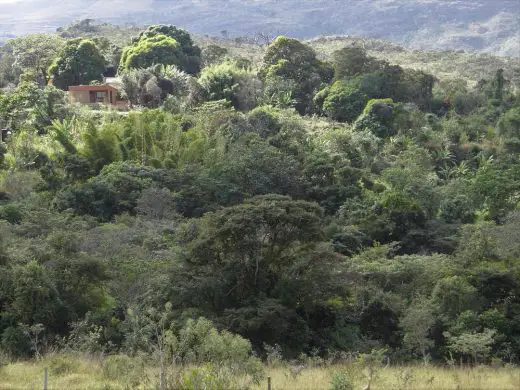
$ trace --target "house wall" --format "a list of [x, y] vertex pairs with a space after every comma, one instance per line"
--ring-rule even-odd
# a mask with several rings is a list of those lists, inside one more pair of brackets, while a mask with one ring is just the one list
[[69, 91], [69, 101], [72, 103], [78, 103], [89, 104], [90, 102], [90, 98], [89, 91], [87, 90], [83, 90], [79, 91]]
[[91, 94], [94, 94], [98, 92], [105, 92], [104, 104], [115, 106], [119, 108], [123, 108], [127, 107], [127, 102], [118, 100], [118, 91], [108, 88], [106, 90], [100, 89], [95, 89], [91, 90], [86, 88], [83, 88], [78, 90], [68, 90], [68, 98], [70, 103], [92, 104]]

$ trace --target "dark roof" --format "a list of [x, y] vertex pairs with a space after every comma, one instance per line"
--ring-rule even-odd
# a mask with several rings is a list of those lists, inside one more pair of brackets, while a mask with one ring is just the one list
[[118, 92], [117, 91], [117, 89], [112, 86], [108, 85], [79, 85], [77, 86], [71, 86], [69, 87], [69, 91], [106, 91], [110, 90]]

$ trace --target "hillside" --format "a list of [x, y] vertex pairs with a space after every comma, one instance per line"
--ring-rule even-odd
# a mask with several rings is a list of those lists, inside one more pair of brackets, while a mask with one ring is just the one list
[[[328, 61], [332, 60], [332, 53], [345, 47], [354, 46], [364, 47], [369, 55], [403, 67], [421, 70], [432, 73], [440, 80], [460, 78], [467, 80], [471, 86], [482, 79], [490, 79], [499, 68], [504, 69], [506, 76], [515, 86], [520, 84], [520, 59], [512, 57], [503, 57], [481, 52], [467, 52], [451, 50], [444, 50], [412, 49], [393, 44], [388, 41], [347, 36], [325, 36], [304, 41], [315, 50], [320, 58]], [[203, 36], [194, 36], [195, 41], [203, 48], [213, 44], [226, 48], [232, 57], [246, 57], [254, 63], [260, 63], [265, 50], [264, 45], [227, 39]], [[110, 25], [100, 25], [96, 35], [118, 37], [123, 35], [120, 29], [115, 29]]]
[[302, 40], [286, 37], [191, 34], [172, 25], [130, 26], [86, 19], [57, 28], [57, 33], [27, 35], [0, 47], [0, 389], [43, 388], [256, 390], [261, 388], [334, 390], [371, 389], [517, 389], [520, 377], [520, 74], [520, 58], [495, 56], [488, 53], [410, 49], [381, 39], [334, 35]]
[[116, 0], [109, 2], [77, 0], [67, 1], [19, 0], [0, 0], [0, 38], [36, 31], [50, 31], [75, 19], [92, 18], [119, 24], [173, 23], [199, 34], [238, 36], [250, 36], [261, 32], [272, 36], [281, 34], [304, 38], [334, 34], [362, 36], [388, 40], [414, 48], [469, 50], [474, 50], [508, 56], [520, 56], [520, 3], [515, 0], [347, 0], [303, 0], [213, 0], [209, 1], [189, 0], [167, 1], [163, 0], [129, 1]]

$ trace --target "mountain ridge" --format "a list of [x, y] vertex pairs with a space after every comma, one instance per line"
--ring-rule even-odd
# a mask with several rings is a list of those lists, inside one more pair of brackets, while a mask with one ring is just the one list
[[109, 2], [77, 0], [48, 2], [41, 0], [0, 0], [0, 7], [5, 11], [0, 13], [0, 35], [8, 36], [40, 31], [51, 31], [74, 20], [90, 18], [117, 24], [135, 24], [172, 23], [197, 34], [241, 36], [263, 33], [273, 36], [281, 34], [303, 39], [326, 35], [354, 35], [387, 40], [414, 48], [428, 49], [480, 51], [499, 55], [520, 57], [520, 2], [513, 0], [351, 0], [308, 0], [304, 2], [300, 0], [178, 0], [174, 2], [167, 0], [116, 0]]

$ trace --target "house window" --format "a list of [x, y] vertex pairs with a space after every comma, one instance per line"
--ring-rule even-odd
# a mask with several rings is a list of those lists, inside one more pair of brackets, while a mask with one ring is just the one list
[[103, 103], [105, 102], [106, 92], [104, 91], [97, 91], [95, 97], [95, 102], [98, 103]]

